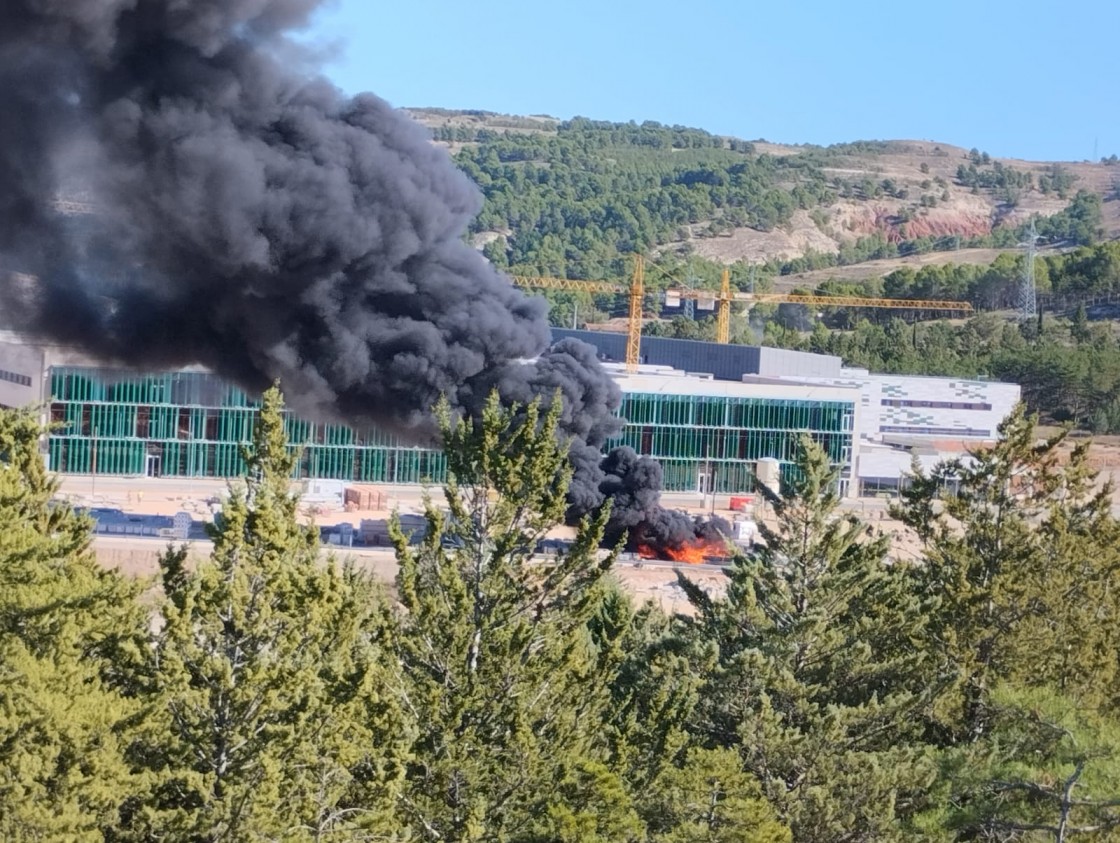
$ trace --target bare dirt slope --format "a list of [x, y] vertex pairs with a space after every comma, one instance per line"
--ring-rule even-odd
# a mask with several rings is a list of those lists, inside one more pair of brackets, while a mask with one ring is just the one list
[[[1111, 198], [1120, 179], [1120, 167], [1086, 162], [1061, 162], [1056, 165], [1075, 179], [1066, 198], [1037, 189], [1040, 178], [1051, 175], [1056, 163], [992, 158], [1002, 166], [1033, 174], [1035, 188], [1013, 190], [1014, 202], [1003, 190], [977, 190], [957, 183], [957, 167], [970, 164], [970, 150], [926, 141], [890, 141], [868, 150], [837, 156], [822, 168], [827, 176], [849, 182], [881, 185], [888, 180], [896, 187], [896, 195], [842, 198], [812, 215], [800, 210], [784, 227], [766, 233], [742, 227], [722, 235], [689, 241], [689, 247], [703, 257], [728, 263], [740, 260], [790, 259], [811, 251], [829, 253], [864, 236], [879, 234], [891, 240], [952, 236], [975, 237], [991, 233], [996, 227], [1016, 225], [1036, 214], [1050, 216], [1066, 207], [1069, 195], [1081, 188]], [[1106, 237], [1120, 237], [1120, 201], [1105, 201], [1102, 212]], [[758, 151], [778, 155], [809, 154], [809, 148], [757, 143]], [[849, 276], [833, 270], [823, 277], [869, 277], [881, 270], [882, 262], [875, 263]], [[957, 262], [956, 252], [947, 257], [924, 256], [935, 261]]]
[[[690, 227], [690, 239], [665, 246], [663, 250], [689, 250], [703, 257], [730, 264], [737, 261], [762, 262], [775, 258], [787, 260], [813, 252], [832, 253], [861, 237], [878, 234], [896, 242], [920, 237], [983, 236], [998, 227], [1017, 224], [1035, 214], [1050, 215], [1064, 209], [1071, 194], [1083, 188], [1110, 199], [1120, 190], [1120, 167], [1090, 162], [1045, 162], [993, 157], [979, 169], [990, 170], [997, 164], [1033, 175], [1033, 188], [1010, 191], [971, 188], [957, 182], [957, 167], [971, 164], [970, 149], [926, 140], [902, 140], [856, 143], [827, 148], [753, 141], [756, 153], [783, 157], [807, 156], [836, 184], [881, 186], [889, 181], [894, 191], [882, 191], [879, 196], [865, 196], [858, 190], [824, 208], [796, 212], [786, 225], [770, 231], [739, 228], [713, 236], [706, 220]], [[459, 127], [519, 133], [555, 133], [559, 119], [545, 115], [522, 116], [431, 108], [412, 108], [407, 113], [434, 130]], [[1041, 177], [1052, 175], [1055, 165], [1075, 179], [1065, 197], [1038, 189]], [[1107, 237], [1120, 237], [1120, 201], [1104, 202], [1103, 222]], [[856, 276], [830, 270], [831, 277], [868, 277], [887, 266], [878, 262], [865, 268], [848, 267]], [[443, 142], [453, 154], [464, 145], [461, 141]], [[969, 260], [968, 256], [951, 253], [946, 261]]]

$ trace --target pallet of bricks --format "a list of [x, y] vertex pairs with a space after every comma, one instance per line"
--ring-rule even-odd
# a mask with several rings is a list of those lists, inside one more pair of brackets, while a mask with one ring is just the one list
[[344, 505], [347, 511], [382, 511], [388, 508], [388, 496], [382, 491], [376, 487], [368, 485], [354, 485], [346, 487], [344, 494]]

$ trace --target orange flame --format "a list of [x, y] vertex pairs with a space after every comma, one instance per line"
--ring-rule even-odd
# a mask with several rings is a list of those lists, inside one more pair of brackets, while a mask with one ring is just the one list
[[658, 549], [646, 543], [638, 543], [637, 552], [640, 557], [646, 559], [663, 559], [690, 564], [703, 564], [711, 557], [723, 557], [729, 555], [723, 543], [717, 540], [695, 539], [677, 547], [666, 547]]

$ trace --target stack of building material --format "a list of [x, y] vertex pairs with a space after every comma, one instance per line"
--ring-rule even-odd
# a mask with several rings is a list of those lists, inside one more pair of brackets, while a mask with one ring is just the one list
[[[358, 529], [358, 536], [361, 543], [368, 546], [386, 546], [390, 545], [389, 534], [389, 519], [362, 519]], [[427, 525], [423, 516], [410, 514], [400, 514], [399, 518], [402, 530], [405, 535], [411, 535], [413, 543], [418, 542], [425, 534]]]
[[307, 489], [301, 497], [301, 503], [305, 506], [315, 506], [335, 509], [342, 508], [345, 484], [338, 480], [316, 479], [308, 482]]
[[380, 511], [386, 509], [388, 504], [388, 496], [377, 487], [369, 485], [348, 485], [345, 490], [344, 500], [346, 508], [361, 511]]
[[172, 532], [174, 537], [179, 540], [185, 540], [189, 538], [193, 522], [193, 518], [189, 512], [179, 511], [173, 518], [173, 523]]

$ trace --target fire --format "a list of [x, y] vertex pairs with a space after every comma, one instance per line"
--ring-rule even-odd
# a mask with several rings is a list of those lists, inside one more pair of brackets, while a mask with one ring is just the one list
[[728, 555], [723, 542], [698, 538], [676, 547], [665, 547], [658, 549], [646, 543], [637, 543], [637, 552], [640, 557], [646, 559], [659, 559], [694, 564], [703, 564], [711, 557], [723, 557]]

